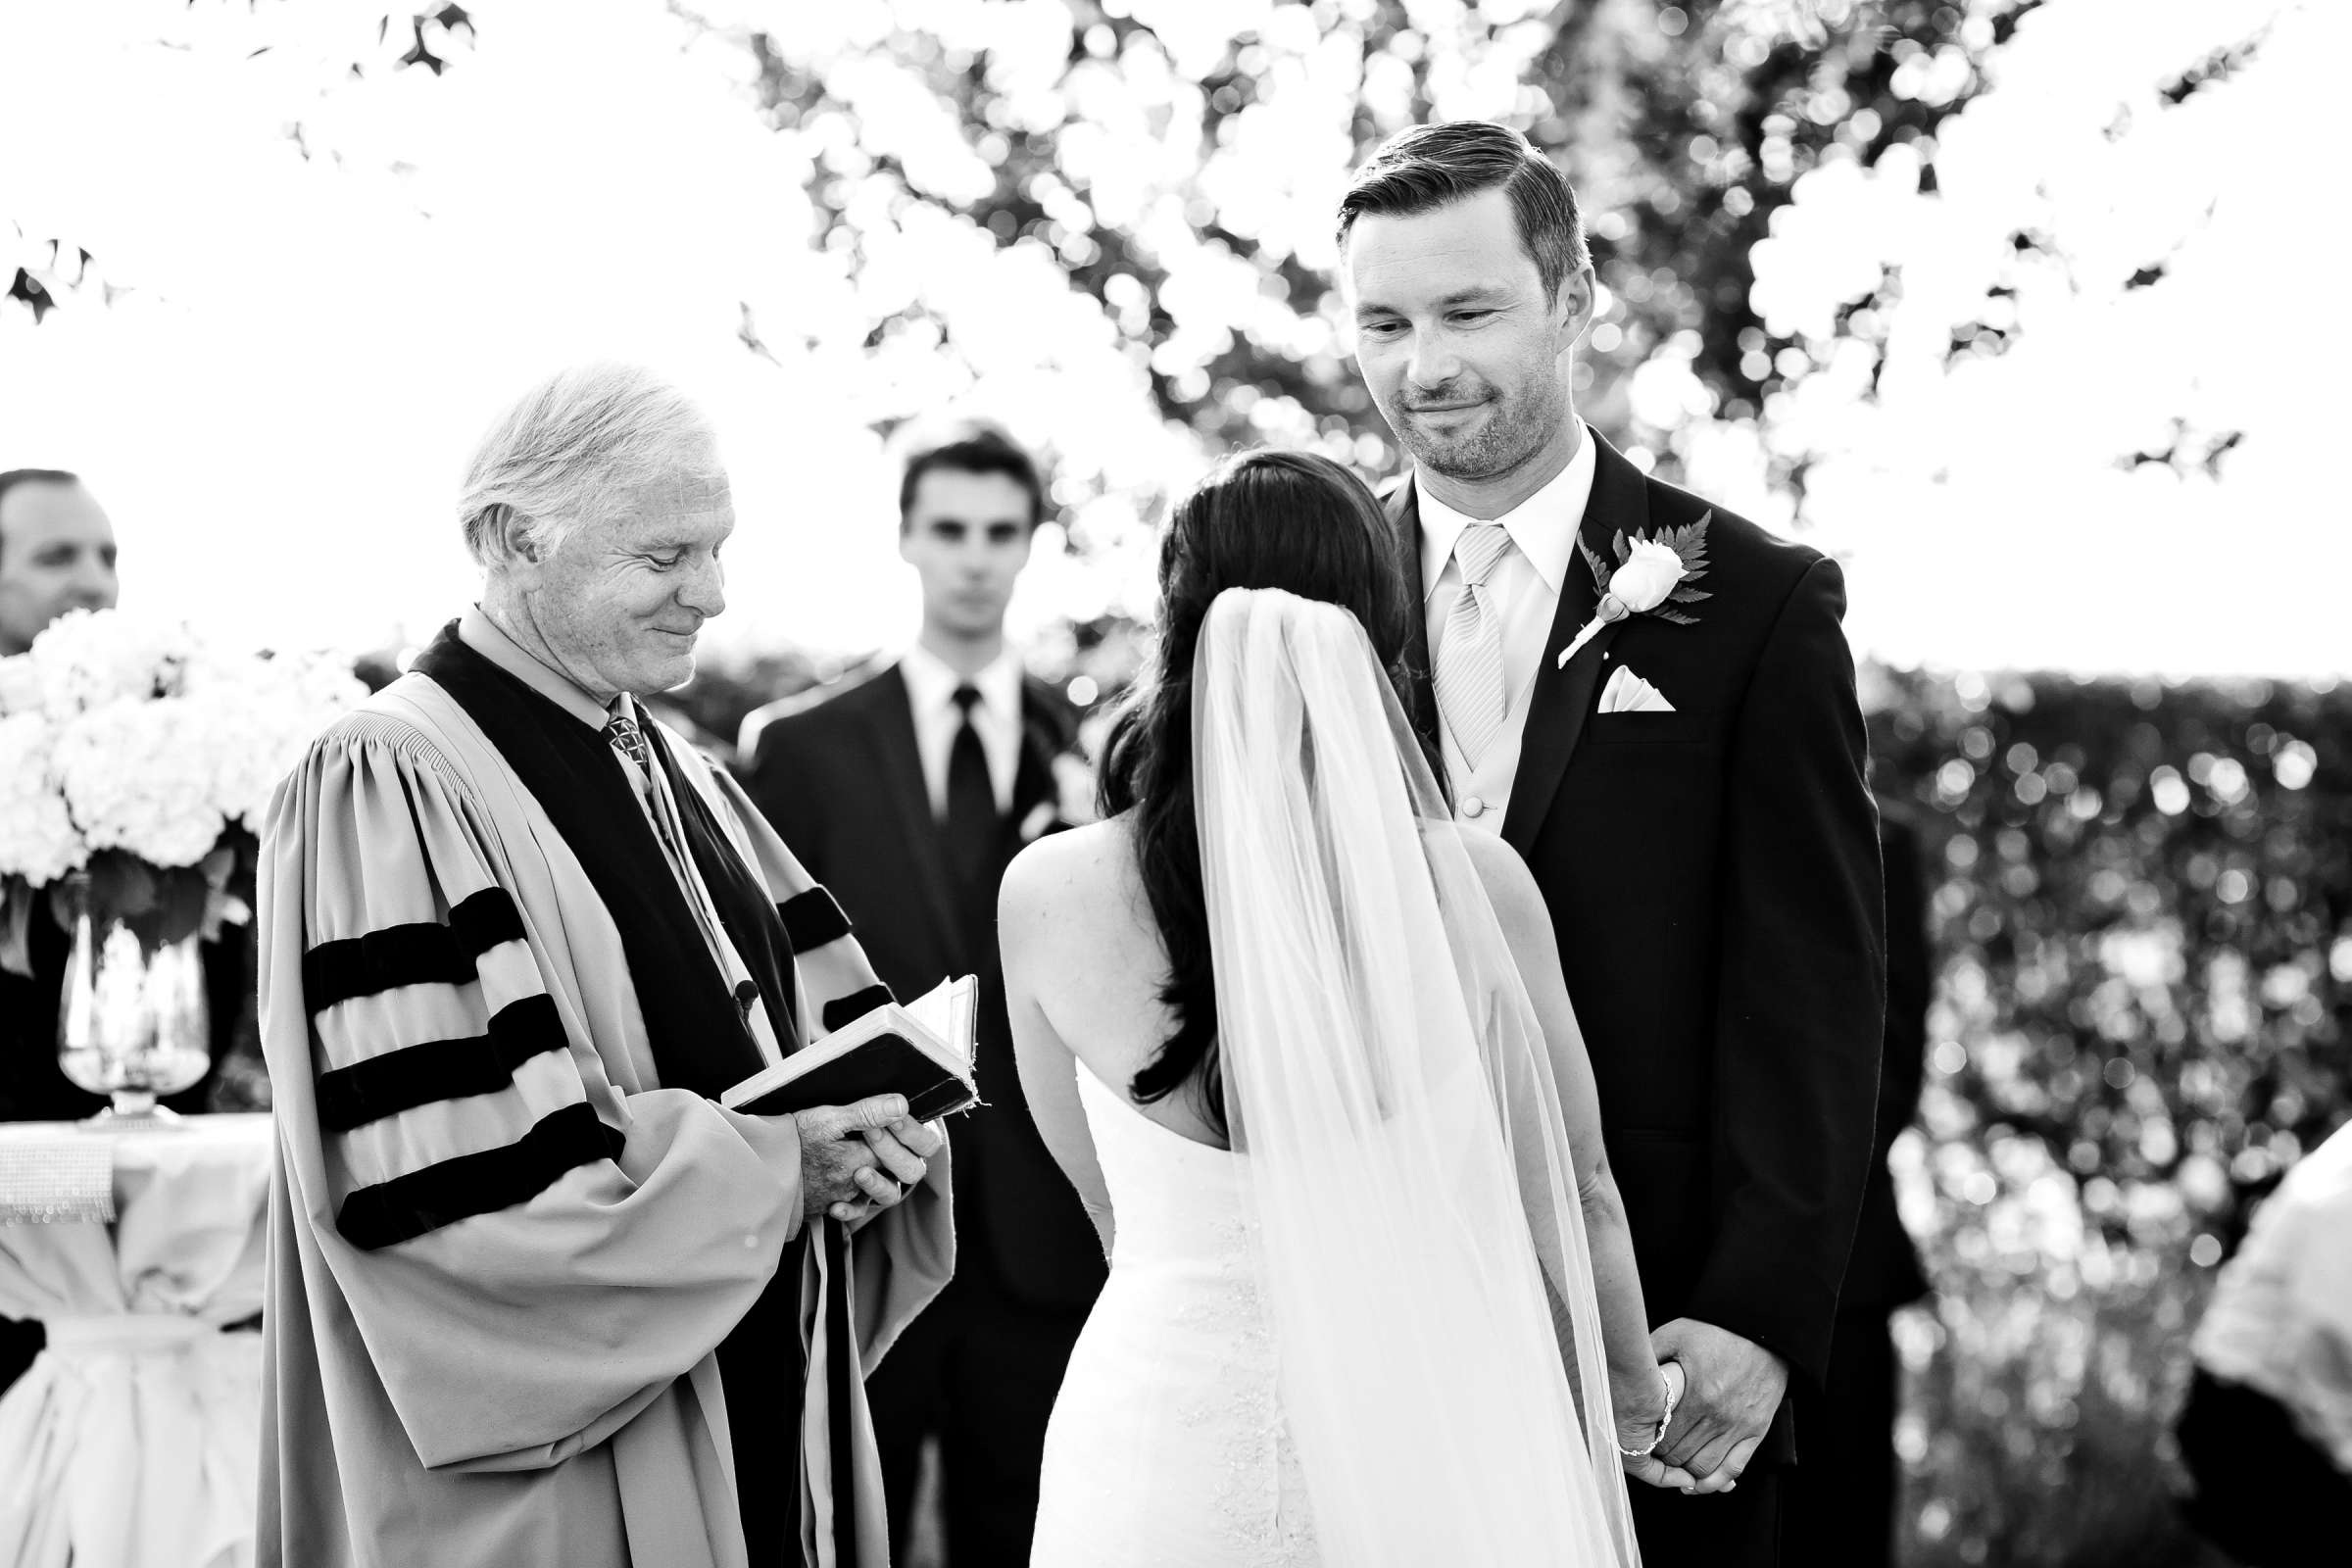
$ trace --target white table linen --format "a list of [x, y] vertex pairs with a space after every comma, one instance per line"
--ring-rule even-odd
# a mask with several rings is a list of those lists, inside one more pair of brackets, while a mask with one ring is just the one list
[[268, 1114], [189, 1117], [168, 1130], [124, 1134], [51, 1123], [0, 1126], [0, 1147], [70, 1159], [98, 1140], [113, 1148], [115, 1222], [0, 1223], [0, 1315], [42, 1320], [48, 1348], [0, 1402], [0, 1568], [242, 1568], [253, 1561], [261, 1396], [260, 1336], [221, 1331], [254, 1318], [264, 1299], [264, 1241], [272, 1134]]

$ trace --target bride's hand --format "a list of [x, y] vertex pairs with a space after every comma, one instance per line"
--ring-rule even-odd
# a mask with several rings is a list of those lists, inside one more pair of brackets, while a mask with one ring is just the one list
[[1666, 1490], [1675, 1490], [1690, 1494], [1697, 1485], [1696, 1480], [1680, 1468], [1668, 1465], [1651, 1455], [1641, 1459], [1627, 1459], [1623, 1461], [1625, 1474], [1629, 1479]]
[[[1614, 1401], [1619, 1451], [1653, 1447], [1662, 1437], [1660, 1417], [1669, 1417], [1680, 1401], [1687, 1386], [1687, 1373], [1678, 1361], [1669, 1360], [1658, 1365], [1658, 1377], [1645, 1383], [1642, 1396], [1622, 1397]], [[1648, 1485], [1690, 1493], [1701, 1484], [1683, 1468], [1669, 1464], [1655, 1451], [1637, 1457], [1626, 1456], [1622, 1460], [1626, 1476]]]
[[1632, 1389], [1616, 1388], [1612, 1390], [1612, 1404], [1617, 1430], [1616, 1441], [1621, 1450], [1645, 1448], [1661, 1438], [1661, 1419], [1678, 1405], [1688, 1385], [1685, 1370], [1678, 1361], [1670, 1360], [1656, 1363], [1653, 1369], [1642, 1375]]

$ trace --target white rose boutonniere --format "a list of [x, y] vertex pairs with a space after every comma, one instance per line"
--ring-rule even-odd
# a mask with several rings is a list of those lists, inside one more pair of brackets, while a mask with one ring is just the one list
[[1707, 532], [1712, 517], [1709, 512], [1692, 524], [1628, 540], [1622, 531], [1612, 541], [1617, 563], [1613, 567], [1580, 538], [1578, 542], [1601, 595], [1595, 614], [1558, 654], [1555, 666], [1562, 667], [1605, 626], [1635, 614], [1650, 614], [1677, 624], [1693, 624], [1696, 617], [1673, 607], [1693, 605], [1712, 596], [1694, 585], [1707, 571]]

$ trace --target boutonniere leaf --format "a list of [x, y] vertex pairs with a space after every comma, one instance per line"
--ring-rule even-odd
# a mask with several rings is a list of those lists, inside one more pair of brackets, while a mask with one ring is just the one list
[[1692, 523], [1630, 539], [1621, 529], [1611, 542], [1616, 564], [1609, 564], [1579, 535], [1578, 544], [1601, 596], [1595, 614], [1559, 653], [1555, 664], [1561, 668], [1605, 626], [1635, 614], [1649, 614], [1678, 625], [1695, 624], [1696, 617], [1679, 607], [1697, 605], [1712, 596], [1695, 585], [1708, 569], [1707, 538], [1711, 510]]

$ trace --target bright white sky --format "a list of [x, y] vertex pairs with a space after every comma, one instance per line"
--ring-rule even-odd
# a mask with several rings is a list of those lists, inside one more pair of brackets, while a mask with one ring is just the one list
[[[450, 516], [459, 466], [487, 416], [531, 378], [565, 362], [609, 354], [651, 362], [702, 397], [721, 426], [738, 498], [727, 641], [863, 650], [908, 632], [912, 584], [893, 550], [892, 480], [872, 432], [768, 302], [760, 322], [782, 367], [738, 344], [739, 301], [786, 296], [809, 228], [798, 177], [736, 89], [741, 53], [690, 35], [656, 0], [481, 0], [482, 35], [443, 79], [416, 70], [338, 83], [320, 62], [368, 54], [378, 7], [120, 1], [95, 7], [0, 3], [0, 213], [86, 244], [123, 294], [109, 308], [76, 296], [35, 329], [20, 311], [0, 318], [0, 463], [82, 469], [118, 522], [128, 602], [264, 639], [364, 647], [423, 634], [468, 597], [472, 581]], [[2247, 75], [2113, 143], [2099, 133], [2189, 41], [2227, 38], [2279, 0], [2056, 0], [2023, 29], [1997, 91], [1946, 138], [1940, 200], [1922, 199], [1892, 175], [1817, 177], [1776, 238], [1774, 307], [1801, 317], [1839, 268], [1904, 263], [1911, 336], [1932, 338], [2020, 214], [2070, 236], [2083, 276], [2022, 294], [2020, 347], [1956, 376], [1914, 354], [1866, 412], [1825, 380], [1816, 394], [1827, 446], [1809, 538], [1847, 560], [1857, 649], [1902, 663], [2289, 674], [2352, 671], [2341, 605], [2352, 558], [2334, 465], [2347, 370], [2324, 153], [2351, 30], [2338, 4], [2291, 6]], [[2177, 414], [2249, 433], [2216, 483], [2116, 471], [2108, 456]], [[1773, 515], [1751, 441], [1697, 433], [1701, 481], [1730, 504]], [[1031, 571], [1015, 617], [1032, 625], [1100, 589], [1055, 561]], [[2211, 207], [2162, 287], [2118, 296], [2114, 281], [2164, 252]], [[281, 128], [300, 120], [318, 156], [305, 163]]]

